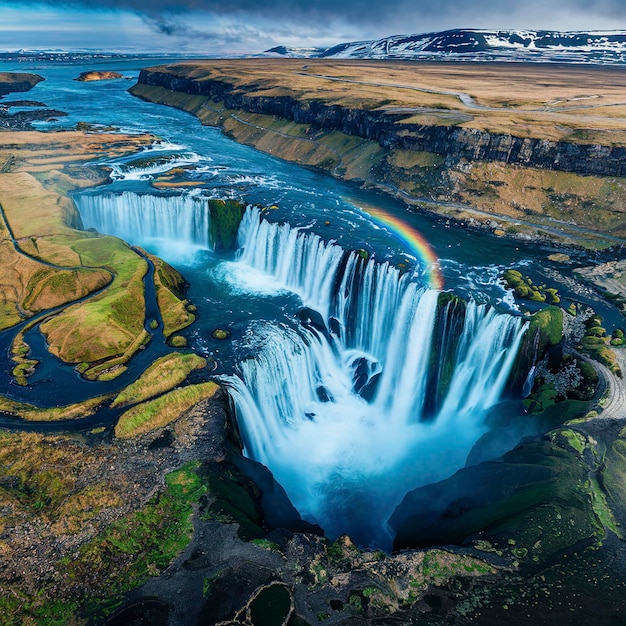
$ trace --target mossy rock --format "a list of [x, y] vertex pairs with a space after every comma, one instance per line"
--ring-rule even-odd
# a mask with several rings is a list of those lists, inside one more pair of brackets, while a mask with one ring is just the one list
[[496, 461], [483, 463], [462, 469], [449, 479], [411, 491], [391, 517], [390, 524], [397, 532], [393, 549], [420, 548], [435, 545], [462, 544], [479, 537], [508, 553], [514, 545], [519, 559], [522, 548], [527, 550], [527, 558], [540, 563], [563, 550], [583, 540], [603, 537], [604, 531], [594, 509], [592, 488], [588, 479], [590, 469], [580, 452], [584, 441], [570, 431], [562, 436], [558, 434], [519, 446]]
[[232, 250], [236, 248], [238, 229], [246, 208], [244, 204], [231, 200], [216, 200], [212, 199], [208, 201], [210, 214], [211, 218], [210, 229], [211, 240], [216, 250]]
[[182, 348], [187, 347], [188, 343], [186, 338], [180, 335], [175, 335], [168, 340], [168, 344], [172, 347], [177, 348]]
[[528, 334], [540, 333], [540, 337], [539, 341], [541, 346], [545, 347], [558, 345], [563, 338], [563, 312], [559, 307], [549, 306], [534, 314], [531, 320]]
[[534, 286], [531, 278], [527, 276], [523, 276], [519, 271], [510, 269], [503, 272], [503, 278], [507, 287], [513, 289], [516, 297], [529, 300], [535, 302], [547, 302], [550, 304], [557, 304], [561, 301], [556, 288], [548, 288], [545, 284]]
[[211, 333], [211, 337], [217, 340], [225, 340], [231, 337], [231, 333], [229, 330], [219, 328], [214, 330]]

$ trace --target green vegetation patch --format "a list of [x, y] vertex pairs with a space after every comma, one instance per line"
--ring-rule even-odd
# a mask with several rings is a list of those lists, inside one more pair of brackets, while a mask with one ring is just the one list
[[208, 382], [176, 389], [157, 398], [133, 407], [122, 414], [115, 428], [115, 436], [119, 438], [128, 438], [140, 435], [159, 429], [176, 420], [185, 412], [202, 400], [212, 397], [220, 387], [214, 382]]
[[165, 489], [153, 497], [142, 509], [115, 522], [100, 536], [83, 545], [75, 559], [61, 562], [60, 568], [70, 580], [81, 581], [94, 580], [94, 586], [78, 600], [83, 607], [83, 613], [92, 618], [101, 617], [112, 609], [126, 592], [144, 583], [149, 577], [159, 575], [187, 545], [193, 533], [191, 514], [194, 505], [206, 491], [206, 486], [202, 480], [199, 462], [191, 462], [165, 476]]
[[139, 403], [169, 391], [184, 381], [192, 371], [206, 367], [207, 363], [205, 359], [192, 353], [188, 354], [174, 352], [159, 358], [143, 372], [141, 376], [133, 383], [120, 392], [111, 405], [111, 408]]
[[[609, 343], [613, 343], [607, 336], [606, 330], [601, 326], [603, 318], [598, 315], [593, 315], [586, 323], [586, 329], [585, 334], [580, 343], [580, 349], [585, 353], [595, 360], [609, 368], [611, 372], [622, 378], [622, 372], [614, 352], [609, 346]], [[618, 341], [617, 345], [621, 345], [622, 337], [615, 331]]]
[[132, 346], [135, 352], [142, 344], [136, 340], [144, 334], [145, 303], [143, 279], [147, 271], [147, 263], [123, 242], [113, 237], [86, 237], [73, 243], [72, 248], [79, 254], [83, 265], [104, 267], [114, 274], [113, 283], [103, 292], [85, 301], [70, 307], [42, 324], [41, 328], [50, 346], [50, 352], [70, 363], [92, 363], [124, 355], [126, 361], [131, 355], [126, 352]]
[[535, 334], [540, 333], [538, 352], [540, 354], [544, 351], [546, 347], [557, 345], [563, 339], [563, 311], [558, 307], [550, 306], [537, 312], [532, 316], [527, 334], [534, 341]]
[[524, 548], [528, 551], [528, 559], [540, 562], [583, 539], [604, 537], [604, 527], [593, 505], [594, 497], [589, 478], [589, 466], [578, 450], [582, 442], [574, 435], [562, 435], [556, 430], [549, 437], [517, 447], [498, 461], [465, 468], [447, 480], [411, 492], [391, 519], [392, 526], [398, 530], [394, 548], [463, 543], [471, 538], [484, 540], [505, 551]]
[[173, 334], [187, 327], [195, 321], [195, 316], [191, 311], [196, 309], [184, 298], [185, 282], [181, 274], [164, 261], [153, 255], [143, 252], [154, 265], [154, 281], [158, 304], [163, 324], [163, 333], [165, 337], [169, 337]]
[[503, 278], [507, 287], [513, 289], [517, 298], [526, 299], [537, 302], [546, 302], [549, 304], [557, 304], [561, 301], [555, 288], [549, 288], [545, 285], [534, 285], [528, 276], [523, 276], [518, 270], [511, 269], [504, 271]]
[[42, 408], [31, 404], [19, 402], [6, 397], [7, 396], [0, 396], [0, 411], [28, 421], [52, 421], [78, 419], [84, 418], [94, 414], [97, 408], [106, 402], [112, 396], [101, 396], [70, 405], [60, 407]]
[[208, 201], [211, 218], [210, 228], [211, 240], [216, 250], [233, 250], [236, 246], [237, 235], [239, 226], [246, 208], [244, 204], [233, 200], [216, 200], [212, 199]]

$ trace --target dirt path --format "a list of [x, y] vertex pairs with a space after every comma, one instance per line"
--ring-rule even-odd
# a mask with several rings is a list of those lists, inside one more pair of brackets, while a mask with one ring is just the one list
[[[626, 380], [618, 377], [607, 368], [598, 363], [598, 369], [602, 370], [602, 375], [608, 385], [608, 399], [607, 403], [603, 408], [601, 415], [604, 418], [611, 418], [622, 419], [626, 418]], [[626, 352], [622, 349], [614, 349], [614, 351], [621, 369], [624, 375], [626, 375]]]

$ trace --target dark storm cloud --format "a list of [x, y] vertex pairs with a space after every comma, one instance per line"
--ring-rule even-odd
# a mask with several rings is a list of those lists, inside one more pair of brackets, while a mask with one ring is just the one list
[[[423, 32], [453, 28], [538, 28], [568, 30], [580, 30], [592, 28], [626, 28], [626, 2], [622, 0], [513, 0], [497, 3], [490, 0], [221, 0], [60, 0], [13, 0], [13, 4], [36, 6], [46, 4], [54, 8], [115, 9], [135, 12], [157, 33], [168, 36], [193, 36], [206, 39], [218, 36], [225, 42], [256, 34], [243, 31], [258, 24], [260, 37], [279, 36], [289, 24], [292, 34], [308, 37], [325, 29], [328, 37], [342, 39], [344, 33], [363, 38], [393, 34]], [[194, 11], [204, 13], [208, 19], [217, 19], [221, 23], [212, 28], [206, 23], [188, 23], [184, 15]], [[231, 21], [233, 28], [232, 34], [215, 29], [224, 27], [224, 21]]]
[[[387, 0], [383, 3], [379, 0], [185, 0], [71, 0], [62, 3], [56, 0], [43, 1], [58, 8], [61, 5], [94, 9], [113, 8], [133, 11], [150, 16], [181, 13], [191, 10], [202, 11], [216, 15], [242, 14], [275, 15], [285, 18], [333, 18], [361, 22], [383, 19], [430, 17], [474, 14], [478, 16], [517, 14], [527, 12], [531, 22], [546, 16], [552, 17], [561, 13], [603, 14], [607, 16], [626, 16], [626, 3], [622, 0], [513, 0], [499, 5], [491, 0]], [[28, 0], [16, 0], [21, 4], [36, 4]]]

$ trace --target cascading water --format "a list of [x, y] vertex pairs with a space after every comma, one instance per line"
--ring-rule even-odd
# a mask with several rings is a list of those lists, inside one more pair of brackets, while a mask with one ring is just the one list
[[[308, 232], [260, 220], [257, 210], [248, 210], [239, 231], [240, 262], [271, 274], [279, 284], [299, 294], [306, 305], [318, 311], [323, 322], [308, 323], [298, 330], [263, 325], [256, 330], [264, 346], [255, 358], [241, 362], [239, 375], [228, 378], [247, 454], [270, 468], [304, 518], [321, 525], [331, 537], [347, 532], [360, 544], [375, 543], [386, 548], [392, 542], [385, 523], [407, 490], [442, 479], [463, 466], [470, 449], [487, 428], [482, 424], [486, 413], [500, 398], [524, 331], [521, 319], [470, 301], [451, 317], [449, 307], [441, 304], [439, 292], [423, 287], [388, 264], [364, 260]], [[440, 397], [436, 403], [427, 402], [433, 386]]]
[[187, 256], [192, 249], [212, 249], [210, 238], [210, 212], [206, 201], [187, 194], [167, 195], [144, 194], [126, 191], [121, 193], [107, 193], [94, 195], [82, 194], [75, 198], [85, 228], [94, 228], [98, 231], [143, 245], [156, 245], [166, 242], [169, 247], [176, 246]]

